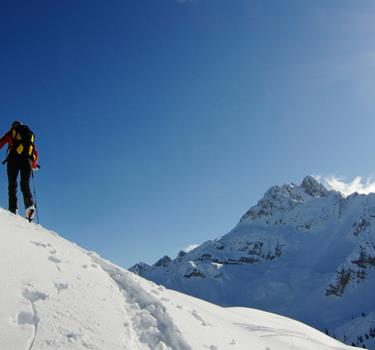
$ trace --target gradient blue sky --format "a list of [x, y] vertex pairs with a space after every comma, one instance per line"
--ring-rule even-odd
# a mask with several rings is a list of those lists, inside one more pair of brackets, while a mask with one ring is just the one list
[[[153, 262], [165, 253], [175, 256], [180, 248], [216, 237], [229, 231], [248, 208], [254, 204], [271, 185], [301, 181], [306, 174], [337, 175], [352, 178], [357, 175], [370, 176], [375, 170], [375, 2], [371, 0], [258, 1], [254, 0], [120, 0], [0, 1], [0, 129], [5, 132], [13, 119], [20, 119], [36, 132], [42, 168], [36, 176], [41, 223], [65, 237], [124, 266], [129, 266], [140, 260]], [[0, 204], [7, 208], [7, 181], [4, 167], [0, 174]]]

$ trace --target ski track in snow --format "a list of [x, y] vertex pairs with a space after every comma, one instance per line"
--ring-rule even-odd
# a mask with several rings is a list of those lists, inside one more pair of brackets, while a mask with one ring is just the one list
[[[325, 344], [315, 340], [303, 333], [290, 330], [286, 329], [280, 329], [263, 326], [248, 324], [236, 323], [234, 324], [245, 329], [248, 331], [253, 332], [264, 333], [259, 336], [263, 338], [276, 337], [287, 337], [291, 339], [292, 345], [292, 349], [294, 348], [294, 344], [293, 339], [297, 338], [307, 340], [312, 343], [315, 343], [319, 348], [324, 349], [325, 348]], [[341, 350], [346, 350], [342, 347], [337, 347], [334, 349]]]
[[32, 313], [25, 312], [23, 311], [18, 314], [17, 319], [19, 325], [28, 324], [32, 326], [33, 328], [32, 334], [32, 338], [30, 344], [27, 349], [30, 350], [33, 348], [37, 334], [38, 330], [38, 326], [39, 320], [37, 311], [35, 303], [40, 300], [44, 300], [48, 298], [48, 295], [41, 292], [37, 290], [32, 290], [30, 285], [24, 289], [22, 293], [23, 298], [27, 300], [30, 304], [32, 311]]
[[181, 333], [174, 324], [171, 318], [167, 313], [165, 308], [160, 301], [147, 292], [140, 286], [135, 283], [130, 276], [130, 273], [111, 264], [102, 259], [95, 254], [89, 253], [94, 263], [97, 263], [113, 280], [118, 286], [126, 301], [125, 305], [131, 305], [132, 310], [129, 310], [129, 306], [127, 308], [132, 320], [133, 327], [137, 332], [140, 342], [148, 345], [150, 350], [164, 350], [168, 349], [177, 350], [192, 350], [183, 338]]

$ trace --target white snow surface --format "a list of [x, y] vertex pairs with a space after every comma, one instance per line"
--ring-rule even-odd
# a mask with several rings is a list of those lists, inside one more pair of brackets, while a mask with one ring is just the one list
[[0, 350], [80, 349], [107, 350], [169, 350], [208, 350], [291, 350], [344, 350], [353, 349], [302, 323], [273, 314], [247, 308], [225, 308], [164, 288], [142, 278], [103, 259], [96, 254], [85, 250], [38, 225], [31, 223], [0, 208], [0, 265], [2, 280], [0, 292]]

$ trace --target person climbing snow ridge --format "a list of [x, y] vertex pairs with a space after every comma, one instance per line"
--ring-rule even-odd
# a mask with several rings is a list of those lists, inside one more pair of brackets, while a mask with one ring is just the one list
[[17, 179], [19, 172], [21, 177], [20, 181], [20, 185], [23, 196], [25, 208], [25, 217], [31, 222], [34, 217], [36, 209], [32, 194], [30, 188], [30, 180], [33, 170], [39, 169], [38, 162], [38, 153], [35, 146], [35, 135], [27, 126], [18, 121], [14, 121], [11, 125], [10, 129], [4, 136], [0, 138], [0, 149], [6, 144], [8, 144], [8, 149], [7, 156], [3, 163], [3, 164], [7, 163], [8, 186], [9, 204], [9, 211], [15, 214], [18, 214], [17, 195]]

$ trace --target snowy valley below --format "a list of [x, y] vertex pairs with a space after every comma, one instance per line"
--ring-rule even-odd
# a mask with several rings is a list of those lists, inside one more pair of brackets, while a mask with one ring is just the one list
[[0, 349], [9, 350], [76, 349], [113, 350], [125, 349], [130, 350], [221, 350], [225, 349], [242, 350], [348, 350], [352, 348], [302, 323], [267, 312], [244, 308], [224, 308], [165, 288], [144, 279], [101, 258], [96, 254], [85, 250], [38, 225], [30, 224], [24, 219], [0, 209], [0, 264], [3, 281], [0, 293]]
[[227, 234], [214, 240], [203, 243], [191, 251], [181, 251], [174, 260], [166, 256], [151, 266], [143, 263], [136, 264], [130, 270], [137, 274], [164, 286], [226, 307], [250, 307], [283, 315], [308, 324], [346, 343], [363, 348], [375, 349], [375, 194], [361, 195], [355, 193], [349, 196], [327, 189], [313, 177], [307, 176], [300, 185], [290, 184], [270, 188], [259, 202], [244, 214], [235, 228]]

